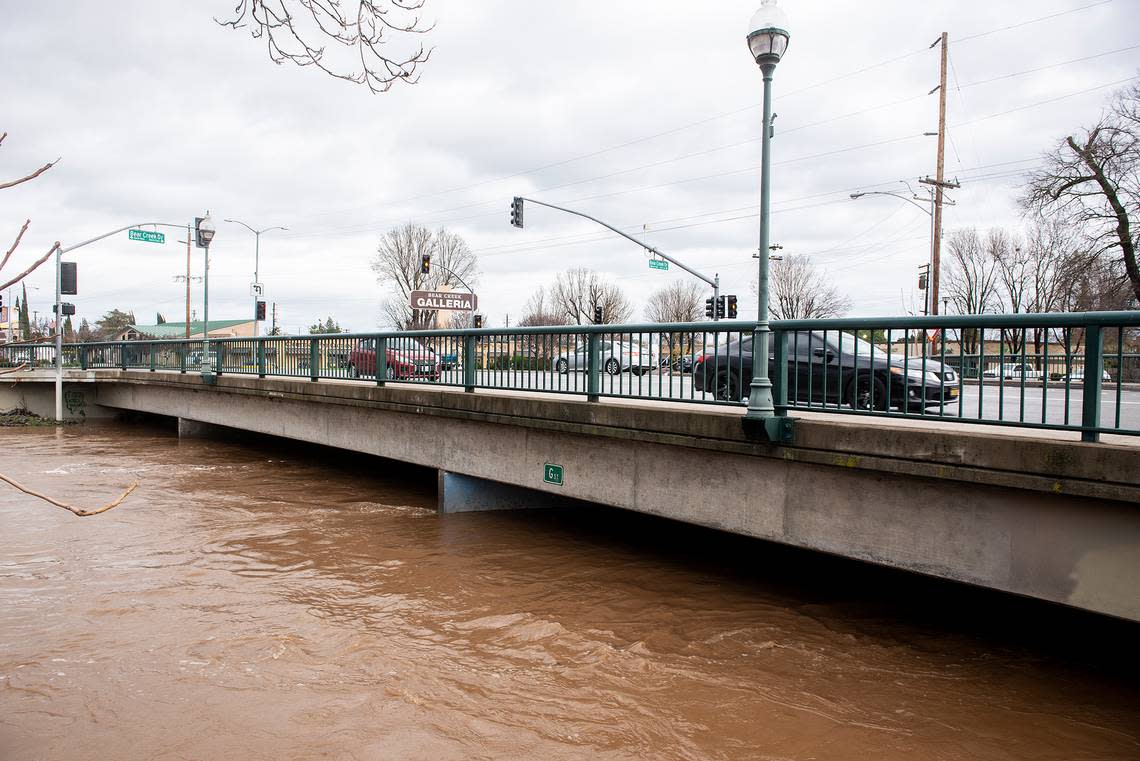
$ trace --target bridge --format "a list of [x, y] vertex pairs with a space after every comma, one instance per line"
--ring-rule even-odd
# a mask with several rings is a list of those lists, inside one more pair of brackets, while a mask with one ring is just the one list
[[[63, 388], [68, 415], [92, 418], [132, 411], [177, 418], [181, 435], [215, 435], [233, 428], [360, 452], [437, 469], [441, 513], [589, 502], [626, 509], [1046, 600], [1140, 622], [1140, 433], [1132, 379], [1140, 370], [1133, 347], [1140, 315], [1125, 314], [1051, 315], [775, 323], [774, 384], [779, 414], [794, 421], [784, 441], [753, 441], [740, 425], [751, 323], [566, 327], [210, 340], [75, 344], [65, 347]], [[40, 366], [42, 348], [19, 347], [21, 369], [4, 377], [0, 409], [22, 406], [50, 415], [55, 373]], [[994, 358], [953, 350], [966, 330], [1024, 331], [1010, 362], [1004, 346]], [[1031, 351], [1033, 330], [1049, 322], [1047, 340]]]

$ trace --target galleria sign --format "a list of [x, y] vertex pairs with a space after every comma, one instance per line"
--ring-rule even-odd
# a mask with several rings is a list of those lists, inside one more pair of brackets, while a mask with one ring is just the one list
[[455, 311], [474, 311], [477, 307], [477, 296], [472, 293], [436, 291], [425, 291], [415, 290], [410, 293], [410, 305], [413, 309], [422, 310]]

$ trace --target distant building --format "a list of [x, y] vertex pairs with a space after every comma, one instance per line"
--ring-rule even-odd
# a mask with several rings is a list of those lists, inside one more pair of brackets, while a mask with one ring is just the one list
[[[177, 339], [186, 338], [186, 322], [167, 322], [153, 325], [130, 325], [113, 340], [120, 340]], [[254, 335], [254, 320], [210, 320], [209, 338], [251, 337]], [[200, 339], [204, 338], [204, 321], [191, 321], [190, 326], [190, 339]]]

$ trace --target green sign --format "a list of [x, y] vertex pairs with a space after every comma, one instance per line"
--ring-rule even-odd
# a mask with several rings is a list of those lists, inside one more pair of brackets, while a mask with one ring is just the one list
[[660, 270], [669, 270], [669, 264], [666, 260], [650, 259], [648, 263], [650, 268]]
[[544, 482], [550, 484], [562, 486], [564, 473], [563, 466], [549, 463], [544, 463]]
[[144, 242], [161, 243], [165, 243], [165, 237], [164, 233], [134, 229], [130, 229], [128, 232], [130, 240], [140, 241]]

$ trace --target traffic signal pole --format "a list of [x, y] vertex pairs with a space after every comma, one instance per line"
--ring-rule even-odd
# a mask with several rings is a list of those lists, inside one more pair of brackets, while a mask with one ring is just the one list
[[[638, 239], [603, 221], [585, 213], [529, 198], [523, 197], [516, 197], [516, 202], [525, 201], [584, 218], [596, 223], [637, 244], [646, 250], [664, 260], [673, 264], [712, 287], [714, 304], [720, 304], [720, 286], [719, 273], [711, 278], [693, 269], [674, 258], [662, 252], [657, 248]], [[521, 203], [518, 203], [519, 218], [517, 224], [513, 218], [511, 223], [518, 227], [522, 228], [521, 211]], [[718, 320], [719, 316], [714, 309], [713, 320]]]

